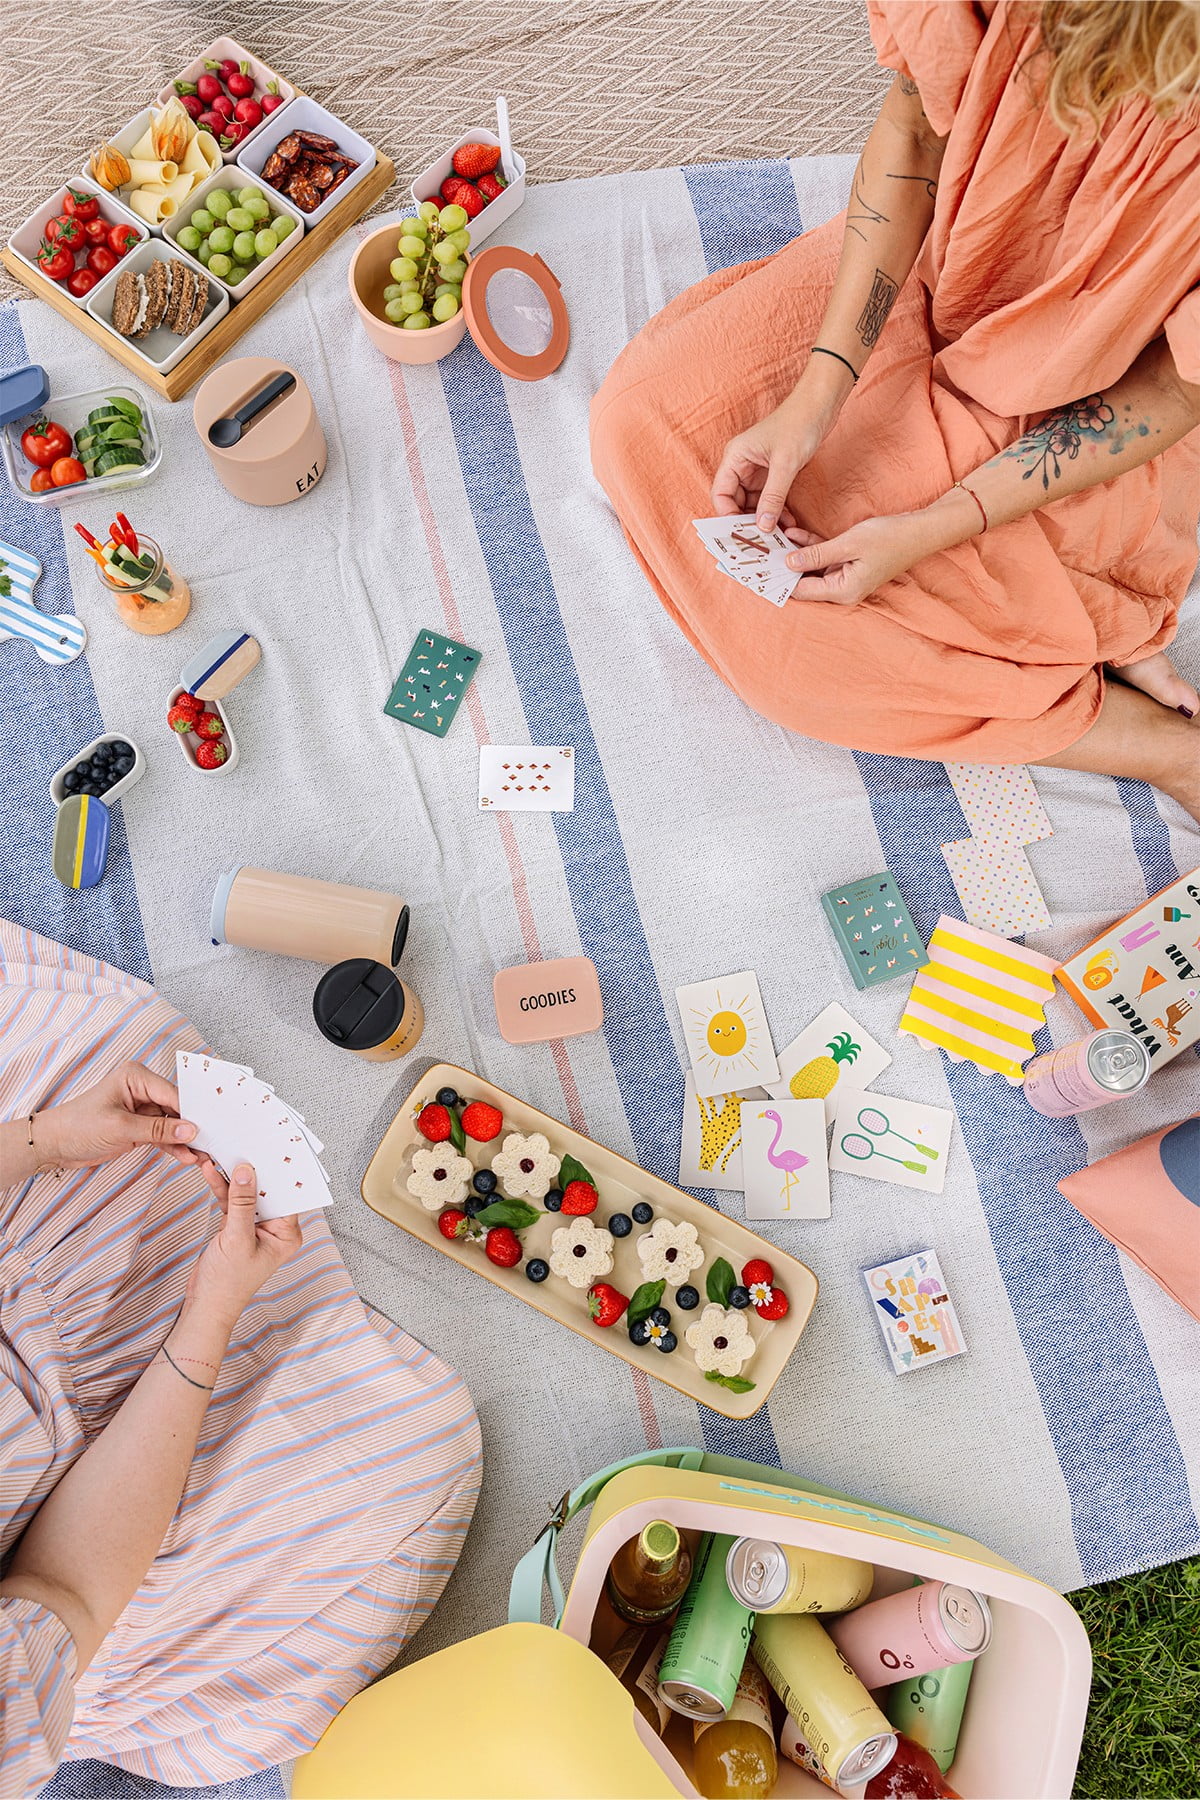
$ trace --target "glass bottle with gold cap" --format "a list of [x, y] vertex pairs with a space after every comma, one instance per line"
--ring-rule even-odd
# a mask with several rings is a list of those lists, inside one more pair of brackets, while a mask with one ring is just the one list
[[606, 1593], [613, 1608], [627, 1621], [638, 1624], [653, 1624], [666, 1620], [679, 1604], [691, 1578], [692, 1554], [675, 1526], [667, 1521], [657, 1520], [647, 1524], [638, 1536], [628, 1541], [618, 1552], [609, 1568], [606, 1580]]
[[764, 1800], [773, 1790], [777, 1777], [777, 1758], [770, 1703], [770, 1686], [753, 1658], [747, 1654], [733, 1702], [724, 1718], [711, 1722], [696, 1720], [693, 1725], [694, 1747], [693, 1783], [705, 1800]]

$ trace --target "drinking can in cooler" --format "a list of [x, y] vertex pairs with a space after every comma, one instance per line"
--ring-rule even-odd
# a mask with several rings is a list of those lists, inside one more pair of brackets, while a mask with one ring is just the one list
[[837, 1789], [858, 1787], [887, 1765], [896, 1751], [895, 1731], [819, 1621], [811, 1615], [772, 1614], [755, 1619], [753, 1651], [758, 1664], [785, 1706], [811, 1751], [822, 1779]]
[[960, 1586], [932, 1581], [877, 1600], [832, 1623], [829, 1634], [866, 1686], [873, 1689], [978, 1657], [990, 1642], [992, 1626], [987, 1602], [977, 1593]]
[[1141, 1040], [1124, 1030], [1103, 1030], [1034, 1059], [1025, 1067], [1024, 1094], [1030, 1105], [1045, 1116], [1064, 1117], [1088, 1111], [1139, 1091], [1149, 1079], [1151, 1059]]
[[834, 1613], [857, 1607], [869, 1597], [875, 1572], [869, 1563], [838, 1555], [778, 1544], [771, 1540], [743, 1537], [733, 1543], [726, 1562], [726, 1576], [731, 1593], [757, 1613]]
[[749, 1646], [754, 1614], [731, 1594], [724, 1574], [732, 1537], [708, 1533], [701, 1539], [690, 1583], [684, 1595], [660, 1668], [660, 1697], [674, 1710], [692, 1719], [711, 1720], [723, 1717], [732, 1703]]
[[948, 1771], [954, 1758], [974, 1664], [968, 1661], [912, 1677], [896, 1685], [888, 1698], [886, 1709], [889, 1720], [896, 1730], [929, 1752], [944, 1775]]

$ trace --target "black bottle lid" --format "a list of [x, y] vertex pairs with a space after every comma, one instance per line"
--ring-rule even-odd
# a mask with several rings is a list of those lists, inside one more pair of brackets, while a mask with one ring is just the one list
[[402, 982], [391, 970], [368, 958], [352, 958], [331, 966], [317, 985], [313, 1003], [314, 1019], [322, 1035], [329, 1041], [350, 1051], [370, 1050], [387, 1041], [397, 1033], [405, 1013], [405, 996]]

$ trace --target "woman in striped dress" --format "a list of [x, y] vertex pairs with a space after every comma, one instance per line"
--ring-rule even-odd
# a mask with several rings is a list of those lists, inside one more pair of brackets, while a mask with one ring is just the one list
[[0, 1794], [33, 1793], [63, 1758], [99, 1758], [166, 1784], [211, 1785], [293, 1757], [311, 1746], [339, 1707], [390, 1661], [431, 1609], [456, 1561], [479, 1488], [479, 1431], [469, 1395], [452, 1370], [357, 1298], [321, 1213], [255, 1226], [253, 1171], [236, 1171], [231, 1189], [191, 1150], [169, 1081], [176, 1050], [201, 1048], [196, 1031], [140, 981], [0, 921], [0, 1355]]

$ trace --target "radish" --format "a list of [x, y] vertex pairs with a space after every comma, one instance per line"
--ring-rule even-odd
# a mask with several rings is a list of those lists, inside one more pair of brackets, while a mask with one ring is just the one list
[[243, 67], [229, 75], [226, 79], [226, 84], [229, 94], [238, 99], [253, 97], [256, 84]]
[[192, 120], [196, 121], [201, 117], [205, 110], [204, 104], [196, 93], [180, 95], [180, 102]]
[[222, 114], [212, 111], [206, 111], [195, 121], [199, 129], [218, 135], [225, 131], [229, 122]]
[[196, 85], [196, 91], [199, 97], [207, 106], [211, 106], [218, 98], [224, 97], [224, 92], [220, 81], [215, 74], [206, 73], [199, 76]]
[[238, 102], [234, 112], [235, 119], [246, 125], [250, 129], [254, 129], [262, 120], [264, 115], [262, 106], [255, 100], [250, 98], [241, 98]]
[[234, 120], [224, 120], [222, 132], [219, 139], [222, 149], [227, 149], [240, 142], [248, 135], [250, 127], [244, 123]]
[[261, 104], [264, 114], [272, 113], [285, 103], [285, 99], [279, 92], [272, 89], [262, 96]]
[[223, 81], [228, 82], [230, 77], [240, 72], [240, 66], [235, 60], [226, 58], [217, 65], [208, 65], [216, 68], [216, 72]]
[[211, 101], [211, 110], [227, 118], [231, 118], [234, 113], [234, 103], [227, 95], [223, 94]]

